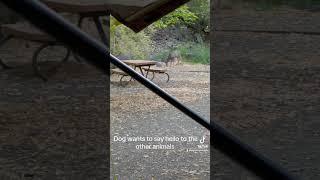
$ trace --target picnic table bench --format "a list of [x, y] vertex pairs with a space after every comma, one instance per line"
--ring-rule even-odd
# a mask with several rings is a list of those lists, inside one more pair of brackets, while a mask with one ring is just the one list
[[[57, 68], [61, 66], [63, 62], [67, 61], [70, 55], [70, 49], [66, 47], [67, 51], [63, 59], [55, 63], [49, 68], [46, 67], [47, 63], [40, 62], [39, 56], [41, 51], [51, 46], [63, 46], [62, 44], [56, 41], [56, 39], [28, 23], [24, 22], [13, 24], [6, 24], [1, 26], [2, 33], [4, 36], [0, 41], [0, 47], [13, 38], [26, 40], [39, 43], [42, 45], [36, 49], [33, 55], [32, 60], [32, 66], [36, 75], [45, 81], [47, 80], [49, 75], [51, 75], [56, 72]], [[3, 59], [0, 59], [0, 64], [4, 69], [8, 69], [13, 68], [6, 64]], [[42, 70], [45, 69], [45, 71]]]
[[[129, 19], [123, 17], [126, 17], [138, 15], [138, 10], [142, 9], [153, 3], [154, 0], [148, 0], [136, 7], [134, 2], [129, 0], [106, 1], [104, 0], [68, 0], [70, 1], [62, 0], [39, 0], [41, 1], [54, 10], [60, 13], [67, 13], [80, 15], [77, 24], [80, 29], [84, 18], [92, 18], [102, 41], [108, 49], [109, 39], [103, 27], [100, 17], [109, 17], [110, 11], [115, 16], [124, 21]], [[65, 57], [49, 70], [43, 70], [40, 65], [38, 56], [42, 50], [50, 46], [62, 46], [55, 39], [35, 27], [18, 24], [11, 25], [6, 25], [2, 26], [3, 33], [7, 36], [0, 42], [0, 46], [12, 38], [18, 38], [31, 41], [42, 43], [42, 44], [34, 53], [32, 60], [33, 69], [38, 76], [45, 81], [48, 79], [48, 75], [52, 72], [56, 72], [56, 70], [63, 62], [67, 61], [71, 52], [67, 47], [67, 52]], [[142, 75], [146, 72], [146, 78], [151, 71], [154, 79], [154, 73], [163, 73], [167, 74], [169, 82], [169, 75], [162, 70], [151, 68], [150, 67], [155, 65], [156, 62], [152, 61], [138, 60], [126, 60], [127, 65], [132, 65], [135, 69], [139, 68]], [[0, 58], [0, 65], [6, 69], [10, 68], [10, 66], [6, 65]], [[124, 75], [124, 74], [115, 69], [114, 73]], [[74, 53], [76, 60], [80, 58]], [[149, 22], [140, 22], [144, 24]]]
[[[40, 63], [39, 56], [42, 50], [46, 49], [51, 46], [64, 46], [64, 45], [56, 41], [57, 40], [44, 32], [26, 22], [20, 22], [15, 24], [11, 24], [1, 25], [1, 30], [5, 37], [0, 40], [0, 47], [8, 41], [13, 38], [26, 40], [28, 41], [37, 42], [41, 44], [41, 46], [35, 50], [32, 59], [32, 64], [35, 74], [43, 80], [47, 81], [49, 76], [55, 73], [58, 68], [66, 61], [67, 61], [71, 53], [70, 49], [66, 46], [67, 52], [63, 59], [57, 62], [53, 65], [48, 68], [46, 62], [46, 66], [40, 66], [44, 63]], [[79, 18], [77, 24], [81, 28], [82, 23], [85, 18], [93, 18], [94, 22], [99, 33], [101, 39], [106, 46], [108, 45], [109, 41], [108, 37], [105, 32], [102, 24], [99, 18], [102, 16], [108, 17], [108, 12], [111, 8], [105, 4], [109, 4], [104, 0], [72, 0], [68, 1], [62, 0], [40, 0], [51, 8], [57, 11], [57, 12], [73, 14], [78, 14]], [[2, 59], [0, 59], [0, 64], [4, 69], [8, 69], [12, 68]], [[80, 61], [79, 57], [75, 54], [73, 54], [76, 60]]]
[[149, 68], [152, 66], [153, 66], [157, 63], [156, 61], [146, 60], [124, 60], [122, 61], [128, 65], [133, 66], [133, 67], [136, 71], [137, 67], [139, 69], [141, 74], [144, 76], [147, 76], [148, 75], [148, 71], [146, 71], [147, 74], [145, 75], [143, 69], [144, 68], [146, 67]]
[[164, 74], [167, 75], [167, 81], [165, 82], [169, 82], [170, 78], [169, 74], [167, 73], [167, 69], [159, 67], [152, 67], [148, 68], [142, 68], [148, 72], [152, 72], [153, 73], [153, 77], [150, 79], [153, 80], [154, 78], [156, 73], [160, 74]]
[[114, 68], [116, 69], [111, 69], [111, 74], [116, 74], [121, 76], [120, 80], [119, 80], [121, 83], [124, 77], [129, 76], [129, 75], [121, 70], [122, 69]]
[[[144, 60], [124, 60], [122, 61], [128, 65], [133, 66], [134, 70], [139, 69], [141, 74], [146, 77], [148, 77], [149, 72], [150, 73], [154, 74], [153, 75], [151, 80], [153, 80], [155, 76], [155, 73], [162, 74], [166, 74], [167, 76], [168, 77], [166, 82], [168, 82], [170, 77], [165, 68], [157, 67], [153, 67], [155, 66], [157, 62], [156, 61]], [[121, 76], [120, 81], [120, 82], [122, 81], [124, 77], [129, 76], [128, 74], [117, 68], [113, 69], [111, 69], [111, 74], [116, 74]], [[131, 82], [131, 79], [130, 80]]]
[[111, 11], [112, 6], [110, 6], [110, 2], [105, 0], [52, 0], [40, 0], [44, 3], [49, 7], [60, 13], [67, 13], [79, 15], [79, 18], [77, 24], [80, 28], [84, 19], [88, 18], [92, 18], [98, 31], [100, 37], [103, 43], [104, 43], [107, 47], [109, 43], [109, 39], [103, 27], [100, 17], [109, 17], [110, 9]]

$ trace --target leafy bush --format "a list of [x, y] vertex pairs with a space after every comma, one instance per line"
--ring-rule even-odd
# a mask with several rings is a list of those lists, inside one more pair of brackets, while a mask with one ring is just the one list
[[180, 51], [183, 61], [192, 63], [209, 64], [210, 62], [210, 49], [209, 45], [205, 44], [193, 43], [189, 43], [181, 45], [176, 48]]
[[154, 56], [154, 60], [161, 61], [165, 61], [167, 58], [170, 52], [174, 50], [178, 50], [180, 53], [182, 57], [182, 61], [185, 62], [190, 63], [209, 64], [210, 62], [210, 49], [209, 45], [202, 43], [204, 44], [196, 43], [185, 43], [178, 46], [174, 49], [168, 49], [164, 50], [160, 53], [159, 53]]
[[184, 5], [185, 6], [182, 6], [171, 13], [163, 17], [158, 21], [154, 23], [154, 26], [157, 28], [162, 29], [179, 24], [190, 25], [194, 24], [195, 22], [198, 18], [195, 13], [194, 13], [190, 11], [188, 6]]
[[186, 5], [189, 7], [190, 11], [194, 13], [198, 18], [192, 25], [189, 25], [189, 27], [193, 29], [196, 33], [202, 34], [204, 32], [208, 31], [210, 22], [210, 0], [192, 0]]
[[133, 59], [148, 59], [151, 51], [151, 38], [143, 31], [139, 33], [135, 33], [131, 30], [123, 25], [117, 25], [111, 32], [110, 46], [112, 54], [116, 56], [122, 56], [127, 57]]
[[[197, 41], [199, 40], [201, 44], [203, 40], [202, 34], [207, 27], [208, 29], [209, 13], [209, 0], [195, 0], [193, 4], [184, 5], [174, 11], [139, 33], [135, 33], [128, 28], [123, 25], [118, 21], [115, 18], [111, 17], [110, 22], [110, 48], [113, 55], [120, 57], [125, 57], [133, 59], [148, 59], [152, 57], [152, 59], [164, 61], [168, 56], [170, 50], [165, 50], [155, 56], [150, 56], [151, 52], [157, 49], [151, 46], [157, 44], [151, 41], [153, 37], [157, 31], [165, 29], [169, 27], [176, 26], [177, 28], [182, 27], [188, 27], [195, 31]], [[207, 52], [202, 50], [200, 47], [192, 46], [191, 49], [196, 48], [202, 53], [193, 52], [193, 57], [189, 57], [187, 52], [184, 57], [192, 59], [192, 62], [202, 62], [200, 63], [209, 62], [203, 56], [210, 56]], [[181, 52], [187, 48], [186, 46], [182, 47], [181, 45]], [[191, 40], [185, 40], [179, 39], [179, 41], [193, 41]], [[178, 33], [184, 33], [184, 30]]]
[[170, 51], [171, 50], [167, 49], [165, 50], [164, 50], [156, 54], [152, 57], [152, 61], [153, 60], [161, 62], [165, 62], [168, 57], [168, 56], [170, 52]]

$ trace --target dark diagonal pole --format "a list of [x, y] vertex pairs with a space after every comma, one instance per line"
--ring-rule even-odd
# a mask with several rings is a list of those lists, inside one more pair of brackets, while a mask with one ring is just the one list
[[56, 13], [38, 1], [36, 0], [0, 0], [10, 8], [21, 14], [34, 24], [69, 46], [76, 50], [85, 57], [87, 62], [91, 64], [107, 74], [109, 74], [109, 63], [112, 63], [122, 70], [130, 75], [145, 86], [184, 113], [203, 126], [211, 132], [213, 139], [211, 145], [215, 148], [228, 156], [253, 172], [263, 179], [274, 180], [286, 180], [293, 179], [286, 171], [247, 145], [243, 143], [233, 135], [229, 133], [223, 128], [211, 121], [210, 123], [198, 114], [181, 103], [175, 98], [170, 95], [146, 78], [138, 73], [115, 57], [109, 54], [105, 45], [98, 41], [93, 39], [75, 26], [69, 23]]

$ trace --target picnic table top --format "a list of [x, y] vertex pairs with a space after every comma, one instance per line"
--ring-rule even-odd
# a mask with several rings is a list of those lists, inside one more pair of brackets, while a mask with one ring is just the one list
[[150, 60], [149, 60], [123, 60], [123, 62], [129, 65], [138, 66], [149, 66], [154, 65], [158, 62]]

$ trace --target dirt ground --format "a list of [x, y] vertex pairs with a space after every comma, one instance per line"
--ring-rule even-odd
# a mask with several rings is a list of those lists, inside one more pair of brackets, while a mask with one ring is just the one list
[[[209, 145], [209, 133], [194, 122], [136, 82], [131, 82], [125, 86], [118, 83], [119, 77], [112, 76], [110, 106], [112, 115], [108, 115], [107, 77], [86, 64], [75, 62], [73, 58], [61, 68], [58, 73], [45, 82], [34, 76], [30, 63], [31, 50], [38, 45], [32, 44], [26, 47], [25, 42], [14, 41], [1, 50], [2, 56], [17, 68], [10, 70], [1, 70], [0, 82], [1, 86], [0, 97], [1, 142], [0, 155], [1, 162], [0, 179], [107, 179], [108, 165], [108, 140], [109, 134], [107, 130], [109, 117], [111, 117], [111, 170], [112, 178], [117, 177], [144, 178], [153, 177], [157, 179], [185, 179], [191, 177], [195, 179], [209, 179], [210, 171], [208, 148], [203, 152], [187, 152], [187, 148], [194, 148], [198, 143], [190, 143], [174, 142], [175, 150], [140, 151], [135, 149], [134, 144], [123, 145], [112, 142], [113, 135], [144, 136], [186, 136], [205, 137], [205, 144]], [[209, 66], [197, 65], [184, 65], [175, 67], [169, 70], [170, 78], [169, 84], [165, 82], [166, 77], [162, 75], [157, 75], [154, 82], [179, 99], [209, 119], [210, 100], [209, 95]], [[52, 53], [52, 58], [58, 58], [58, 53]], [[12, 47], [19, 49], [15, 55]]]
[[26, 64], [12, 70], [0, 72], [0, 82], [1, 86], [0, 97], [0, 179], [107, 179], [108, 175], [108, 145], [106, 139], [109, 134], [107, 126], [108, 114], [107, 98], [106, 91], [107, 87], [106, 83], [107, 81], [106, 76], [87, 65], [70, 62], [60, 69], [60, 73], [53, 77], [46, 83], [34, 76], [30, 67]]
[[[320, 62], [319, 58], [320, 36], [316, 36], [293, 34], [281, 34], [225, 32], [213, 32], [211, 38], [213, 42], [212, 58], [212, 73], [211, 106], [212, 118], [237, 135], [243, 140], [267, 156], [285, 167], [288, 171], [302, 179], [320, 179], [320, 154], [319, 120], [320, 114], [320, 82]], [[215, 29], [236, 30], [251, 30], [300, 31], [319, 32], [320, 12], [301, 11], [284, 8], [267, 11], [233, 10], [223, 10], [214, 14], [213, 23]], [[216, 179], [256, 179], [252, 175], [228, 160], [220, 154], [213, 151], [212, 177]]]
[[[37, 180], [44, 179], [107, 179], [109, 175], [109, 145], [107, 140], [110, 133], [108, 128], [109, 124], [109, 96], [107, 92], [109, 87], [107, 76], [86, 64], [77, 62], [71, 57], [69, 61], [61, 67], [55, 75], [49, 78], [49, 82], [44, 82], [35, 76], [31, 65], [32, 55], [39, 44], [21, 40], [15, 39], [10, 41], [0, 48], [0, 57], [15, 69], [3, 70], [0, 66], [0, 179], [33, 179]], [[52, 48], [41, 53], [40, 60], [50, 60], [57, 61], [65, 55], [65, 48]], [[84, 21], [85, 30], [95, 37], [97, 36], [92, 25], [87, 24], [92, 21]]]
[[[319, 179], [320, 175], [320, 134], [319, 129], [320, 89], [319, 63], [320, 36], [289, 34], [264, 34], [221, 32], [212, 33], [211, 89], [208, 86], [209, 66], [179, 66], [169, 71], [173, 79], [166, 84], [161, 75], [157, 76], [155, 82], [207, 118], [211, 109], [211, 117], [262, 153], [279, 163], [295, 175], [304, 179]], [[46, 83], [34, 77], [29, 62], [31, 44], [27, 47], [24, 42], [17, 45], [9, 44], [7, 48], [1, 49], [2, 58], [24, 62], [20, 68], [8, 71], [0, 71], [0, 179], [85, 179], [96, 177], [107, 179], [108, 164], [107, 153], [108, 144], [105, 138], [109, 136], [107, 130], [108, 108], [106, 90], [107, 86], [105, 76], [86, 65], [77, 63], [66, 65], [56, 76]], [[170, 135], [208, 137], [208, 133], [185, 116], [134, 82], [124, 87], [117, 83], [117, 77], [112, 77], [110, 106], [111, 110], [111, 177], [134, 177], [142, 179], [146, 176], [157, 179], [209, 179], [209, 173], [212, 179], [256, 179], [255, 177], [212, 149], [211, 158], [211, 174], [209, 168], [209, 152], [186, 152], [187, 148], [191, 148], [198, 144], [175, 142], [175, 150], [140, 151], [135, 148], [135, 143], [120, 144], [112, 141], [115, 135], [134, 136], [161, 136]], [[270, 30], [318, 31], [320, 13], [304, 11], [281, 9], [274, 11], [263, 11], [253, 12], [224, 10], [214, 16], [213, 21], [216, 28]], [[211, 105], [208, 107], [210, 100], [208, 92], [211, 92]]]
[[[209, 133], [191, 120], [137, 83], [133, 82], [124, 87], [118, 83], [118, 77], [112, 77], [110, 102], [107, 95], [108, 86], [106, 76], [85, 64], [76, 62], [73, 58], [59, 69], [58, 73], [45, 82], [35, 77], [31, 65], [32, 52], [40, 45], [19, 40], [13, 40], [0, 49], [1, 58], [16, 68], [9, 70], [0, 70], [0, 138], [0, 179], [108, 179], [107, 175], [109, 170], [108, 147], [108, 123], [111, 116], [111, 133], [117, 134], [152, 136], [193, 136], [199, 138], [205, 137], [205, 145], [209, 144]], [[204, 152], [186, 152], [188, 148], [194, 148], [198, 143], [186, 143], [176, 142], [174, 150], [144, 151], [137, 151], [129, 144], [123, 147], [118, 144], [112, 144], [112, 154], [113, 160], [111, 164], [112, 178], [119, 175], [132, 178], [165, 177], [169, 179], [184, 179], [190, 177], [197, 179], [209, 179], [209, 152], [207, 147]], [[183, 65], [170, 69], [170, 82], [166, 83], [163, 75], [156, 76], [155, 82], [182, 101], [209, 119], [209, 77], [210, 73], [209, 66], [193, 65]], [[46, 52], [42, 58], [59, 59], [64, 50], [54, 48]], [[108, 101], [111, 107], [111, 115], [109, 116]]]
[[[205, 137], [205, 144], [209, 145], [210, 133], [189, 118], [136, 82], [130, 82], [127, 86], [122, 86], [118, 83], [119, 77], [113, 75], [111, 89], [111, 178], [117, 177], [121, 179], [202, 179], [210, 179], [210, 158], [209, 147], [204, 149], [206, 151], [192, 152], [187, 149], [197, 149], [198, 142], [173, 142], [175, 149], [147, 150], [136, 149], [137, 142], [128, 142], [122, 143], [113, 140], [114, 136], [129, 137], [145, 136], [154, 137], [187, 137], [194, 136], [200, 138]], [[209, 84], [210, 67], [203, 65], [186, 65], [176, 66], [168, 71], [171, 77], [170, 81], [166, 83], [166, 76], [157, 75], [154, 81], [158, 85], [209, 120], [210, 109]], [[148, 142], [142, 142], [146, 144], [153, 144]]]

